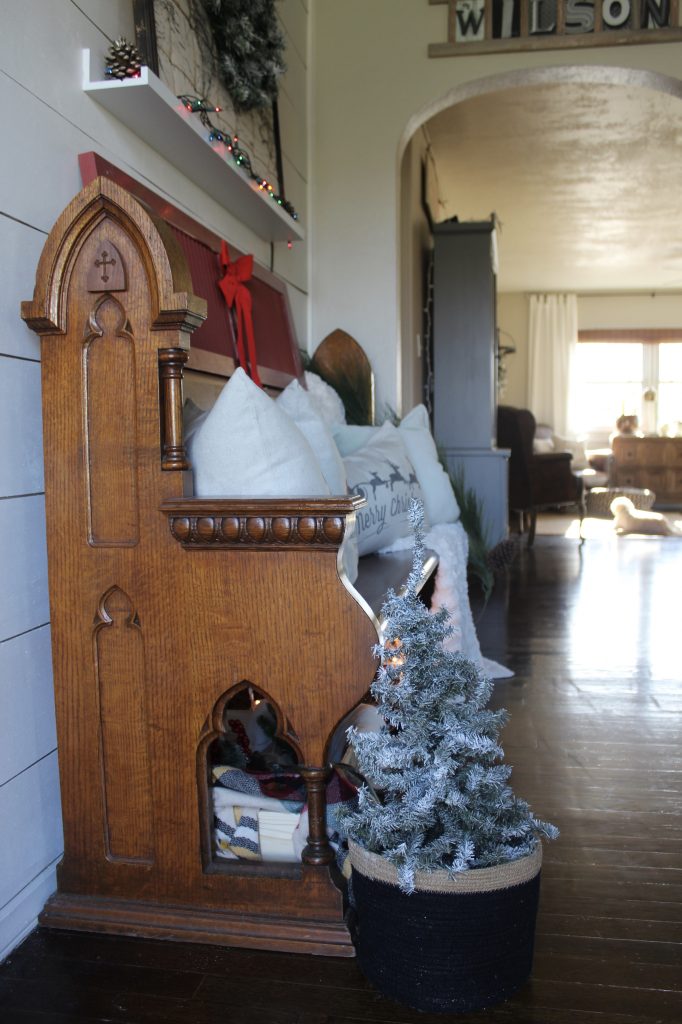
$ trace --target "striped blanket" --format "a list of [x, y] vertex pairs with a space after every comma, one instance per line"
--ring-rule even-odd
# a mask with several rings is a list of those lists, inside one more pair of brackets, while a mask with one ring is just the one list
[[[292, 772], [248, 773], [237, 767], [217, 766], [212, 770], [215, 853], [222, 858], [298, 862], [307, 840], [308, 822], [306, 786], [300, 776]], [[356, 796], [356, 789], [334, 771], [327, 786], [327, 829], [331, 844], [338, 847], [337, 811], [340, 805], [353, 801]]]

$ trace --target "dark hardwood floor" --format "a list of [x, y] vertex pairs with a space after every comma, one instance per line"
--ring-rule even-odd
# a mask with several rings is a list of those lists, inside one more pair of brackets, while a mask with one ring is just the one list
[[[671, 539], [590, 539], [580, 548], [575, 541], [540, 536], [533, 551], [524, 550], [477, 625], [486, 654], [510, 665], [517, 676], [496, 686], [495, 702], [512, 712], [503, 740], [517, 793], [529, 800], [538, 814], [560, 825], [561, 839], [546, 847], [533, 979], [511, 1002], [478, 1014], [433, 1019], [502, 1024], [675, 1024], [682, 1022], [682, 852], [680, 719], [682, 660], [682, 541]], [[362, 1022], [428, 1022], [431, 1018], [382, 999], [362, 979], [355, 962], [72, 933], [37, 931], [0, 968], [0, 1021], [4, 1024], [95, 1022], [219, 1024], [343, 1024]]]

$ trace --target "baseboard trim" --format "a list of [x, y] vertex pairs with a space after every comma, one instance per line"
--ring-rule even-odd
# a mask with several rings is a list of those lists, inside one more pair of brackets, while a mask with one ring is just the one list
[[0, 910], [0, 962], [4, 961], [10, 954], [38, 924], [38, 917], [47, 900], [57, 887], [55, 861], [49, 865], [41, 872]]
[[342, 922], [282, 918], [275, 916], [236, 914], [224, 911], [196, 908], [177, 907], [148, 903], [57, 893], [47, 903], [38, 921], [44, 927], [183, 941], [340, 957], [354, 957], [355, 953], [348, 930]]

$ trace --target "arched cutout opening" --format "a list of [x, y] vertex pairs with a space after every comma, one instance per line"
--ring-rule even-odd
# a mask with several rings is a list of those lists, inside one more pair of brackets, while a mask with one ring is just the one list
[[[325, 766], [304, 765], [297, 736], [279, 707], [265, 690], [245, 679], [221, 695], [206, 723], [197, 751], [197, 771], [203, 868], [208, 873], [237, 874], [261, 874], [273, 877], [299, 877], [302, 863], [325, 864], [337, 859], [342, 845], [337, 816], [341, 805], [355, 801], [358, 783], [351, 758], [343, 771], [347, 748], [346, 731], [349, 725], [359, 726], [361, 731], [379, 727], [375, 710], [365, 703], [357, 706], [338, 723], [327, 744], [327, 760]], [[333, 770], [329, 761], [340, 762]]]
[[243, 680], [219, 697], [211, 714], [209, 727], [199, 744], [197, 762], [200, 812], [202, 816], [202, 856], [205, 870], [242, 873], [291, 874], [294, 865], [299, 865], [307, 837], [301, 818], [307, 799], [306, 786], [298, 768], [301, 756], [296, 735], [275, 701], [264, 690], [248, 680]]
[[236, 767], [248, 772], [284, 771], [295, 767], [300, 761], [296, 735], [276, 704], [264, 691], [245, 679], [229, 692], [222, 706], [222, 731], [211, 746], [210, 759], [213, 763]]

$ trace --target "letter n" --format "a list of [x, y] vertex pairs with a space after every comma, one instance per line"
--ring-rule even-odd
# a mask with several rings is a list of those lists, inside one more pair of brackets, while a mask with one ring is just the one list
[[641, 0], [641, 27], [649, 29], [668, 27], [670, 19], [670, 0]]

